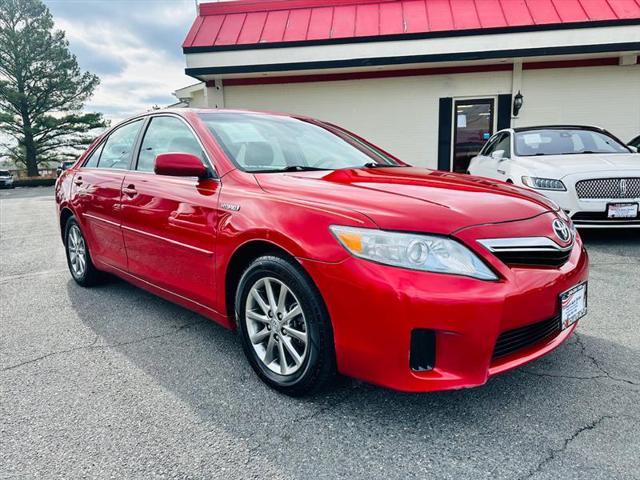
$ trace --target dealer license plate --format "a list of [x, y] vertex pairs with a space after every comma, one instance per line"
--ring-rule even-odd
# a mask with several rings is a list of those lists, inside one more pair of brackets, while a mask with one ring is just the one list
[[607, 212], [609, 218], [636, 218], [638, 215], [639, 207], [639, 203], [626, 203], [622, 204], [609, 204]]
[[561, 314], [561, 328], [564, 330], [573, 324], [587, 313], [587, 283], [585, 282], [574, 287], [560, 294]]

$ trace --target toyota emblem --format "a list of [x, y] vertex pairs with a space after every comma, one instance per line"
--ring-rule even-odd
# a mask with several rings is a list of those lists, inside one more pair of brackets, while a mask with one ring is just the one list
[[568, 242], [571, 238], [571, 232], [567, 224], [563, 221], [559, 219], [555, 219], [552, 224], [553, 229], [555, 234], [562, 242]]

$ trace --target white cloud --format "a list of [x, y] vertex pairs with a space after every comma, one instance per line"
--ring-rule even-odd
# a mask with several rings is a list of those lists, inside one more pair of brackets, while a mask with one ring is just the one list
[[[127, 5], [120, 3], [102, 4], [102, 14], [88, 16], [91, 12], [67, 9], [54, 15], [56, 27], [65, 31], [72, 51], [77, 53], [80, 66], [89, 62], [92, 66], [111, 65], [99, 74], [101, 83], [86, 106], [86, 110], [102, 112], [110, 120], [115, 123], [133, 114], [148, 110], [155, 104], [162, 106], [172, 103], [176, 99], [170, 94], [177, 89], [195, 82], [184, 74], [185, 65], [179, 41], [172, 41], [177, 29], [180, 35], [185, 35], [195, 16], [194, 4], [181, 1], [168, 3], [155, 1], [146, 4], [144, 9], [139, 3], [127, 10]], [[77, 9], [89, 9], [87, 3], [76, 4]], [[162, 38], [165, 32], [170, 32], [168, 41]], [[104, 15], [106, 10], [112, 10], [114, 15]], [[165, 40], [163, 44], [156, 45], [161, 40]]]
[[110, 24], [75, 24], [62, 19], [57, 22], [57, 26], [65, 31], [72, 45], [77, 44], [101, 57], [118, 59], [123, 67], [115, 73], [101, 75], [101, 83], [90, 102], [86, 106], [87, 110], [103, 111], [110, 119], [117, 121], [137, 112], [148, 110], [154, 103], [166, 98], [166, 102], [171, 102], [171, 92], [192, 82], [190, 78], [184, 75], [184, 62], [175, 57], [144, 43], [131, 32], [114, 30]]

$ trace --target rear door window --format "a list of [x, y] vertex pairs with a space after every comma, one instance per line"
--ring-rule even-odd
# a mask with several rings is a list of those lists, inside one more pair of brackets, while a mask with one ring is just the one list
[[[142, 120], [138, 120], [123, 126], [112, 132], [104, 144], [98, 161], [97, 168], [124, 169], [128, 169], [137, 138], [139, 132], [143, 122]], [[93, 156], [90, 160], [92, 162]]]
[[84, 167], [89, 168], [97, 168], [99, 161], [101, 153], [104, 147], [104, 142], [103, 142], [96, 148], [94, 150], [90, 155], [86, 162], [84, 163]]

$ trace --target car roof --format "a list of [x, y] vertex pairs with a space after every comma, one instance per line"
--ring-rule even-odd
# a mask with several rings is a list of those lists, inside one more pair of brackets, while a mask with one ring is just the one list
[[146, 112], [146, 115], [154, 114], [171, 113], [182, 115], [186, 113], [201, 114], [254, 114], [261, 115], [280, 116], [284, 117], [305, 119], [306, 118], [311, 119], [311, 117], [283, 112], [261, 110], [241, 109], [198, 108], [197, 108], [166, 108], [168, 109], [155, 110], [150, 112]]
[[563, 125], [543, 125], [527, 127], [518, 127], [511, 129], [515, 132], [518, 132], [540, 130], [579, 130], [595, 131], [600, 132], [606, 132], [603, 128], [595, 126], [577, 125], [572, 125], [567, 124]]
[[282, 112], [264, 111], [257, 110], [231, 109], [207, 108], [165, 108], [163, 109], [153, 110], [137, 114], [127, 118], [110, 127], [106, 132], [114, 131], [117, 127], [138, 119], [142, 119], [149, 116], [154, 116], [166, 114], [173, 114], [182, 117], [187, 117], [191, 114], [251, 114], [271, 116], [277, 116], [301, 120], [318, 121], [317, 119], [307, 116]]

